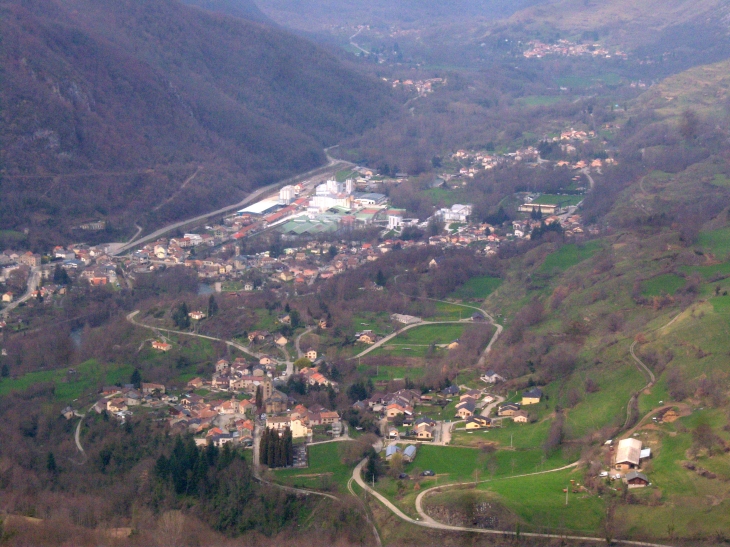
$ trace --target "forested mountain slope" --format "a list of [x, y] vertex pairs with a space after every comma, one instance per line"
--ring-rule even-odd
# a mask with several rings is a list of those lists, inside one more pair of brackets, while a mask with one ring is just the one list
[[0, 68], [3, 85], [0, 89], [3, 212], [0, 229], [30, 228], [31, 234], [51, 234], [93, 217], [128, 226], [179, 189], [183, 182], [200, 166], [204, 167], [178, 197], [146, 221], [151, 225], [234, 201], [252, 188], [324, 163], [322, 148], [371, 125], [393, 106], [378, 83], [354, 74], [330, 54], [304, 40], [263, 24], [212, 13], [171, 0], [98, 2], [38, 0], [31, 2], [3, 2], [0, 6]]

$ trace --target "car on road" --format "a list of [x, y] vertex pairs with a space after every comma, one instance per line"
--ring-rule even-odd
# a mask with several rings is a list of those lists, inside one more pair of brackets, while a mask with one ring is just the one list
[[430, 477], [435, 476], [435, 472], [431, 470], [426, 470], [422, 472], [421, 471], [420, 475], [426, 477]]

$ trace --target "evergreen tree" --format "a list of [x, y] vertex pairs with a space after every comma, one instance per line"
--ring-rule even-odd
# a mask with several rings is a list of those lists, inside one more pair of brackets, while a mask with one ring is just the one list
[[135, 368], [135, 369], [131, 375], [130, 380], [130, 384], [134, 385], [135, 388], [139, 389], [141, 385], [142, 380], [140, 372], [138, 368]]
[[290, 429], [287, 427], [286, 434], [286, 443], [285, 447], [286, 461], [286, 466], [291, 467], [293, 464], [293, 435]]
[[211, 294], [209, 298], [208, 307], [208, 316], [211, 317], [215, 315], [218, 311], [218, 305], [214, 295]]
[[9, 376], [10, 374], [9, 368], [7, 364], [3, 364], [1, 368], [0, 369], [0, 377], [5, 378]]
[[262, 388], [259, 384], [256, 389], [255, 400], [255, 405], [257, 409], [259, 413], [263, 407], [263, 393]]
[[277, 440], [278, 435], [272, 429], [271, 433], [271, 437], [267, 445], [267, 464], [271, 467], [275, 467], [276, 465], [275, 457]]
[[172, 318], [176, 326], [180, 329], [186, 329], [190, 327], [189, 311], [186, 303], [182, 302], [172, 315]]
[[382, 271], [383, 270], [378, 270], [376, 278], [376, 284], [381, 287], [385, 286], [386, 282], [386, 280], [385, 276]]
[[47, 469], [50, 473], [55, 475], [58, 471], [56, 462], [54, 454], [50, 451], [47, 456], [47, 460], [46, 467]]
[[60, 264], [57, 264], [54, 270], [53, 279], [54, 283], [58, 285], [69, 285], [71, 282], [70, 278], [66, 270], [62, 268]]

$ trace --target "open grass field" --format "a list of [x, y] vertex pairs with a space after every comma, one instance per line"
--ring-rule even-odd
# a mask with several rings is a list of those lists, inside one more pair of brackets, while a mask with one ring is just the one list
[[518, 102], [527, 106], [549, 106], [565, 100], [565, 97], [559, 96], [537, 96], [530, 96], [524, 97], [517, 99], [517, 103]]
[[438, 187], [434, 188], [430, 188], [422, 193], [430, 198], [435, 205], [443, 204], [445, 206], [449, 207], [454, 204], [460, 202], [463, 197], [458, 190], [450, 190], [446, 188]]
[[388, 381], [398, 379], [406, 379], [404, 378], [415, 379], [421, 377], [424, 373], [424, 368], [419, 366], [377, 365], [372, 364], [370, 365], [363, 364], [357, 367], [358, 372], [363, 374], [369, 379], [375, 382], [380, 381]]
[[503, 281], [499, 278], [488, 276], [470, 278], [466, 283], [454, 291], [450, 296], [454, 298], [478, 300], [484, 300], [491, 294], [498, 289]]
[[336, 173], [335, 178], [337, 182], [343, 182], [350, 178], [354, 178], [358, 176], [357, 172], [350, 170], [341, 170]]
[[503, 427], [490, 428], [471, 432], [467, 431], [455, 431], [452, 436], [451, 444], [457, 446], [469, 446], [476, 447], [484, 443], [496, 443], [501, 447], [507, 448], [511, 446], [517, 449], [525, 449], [540, 448], [544, 443], [550, 427], [551, 421], [545, 420], [532, 424], [516, 424], [510, 419], [503, 419]]
[[427, 319], [430, 321], [455, 321], [470, 317], [475, 310], [456, 304], [452, 304], [444, 302], [432, 302], [435, 309], [435, 314]]
[[423, 344], [427, 345], [433, 343], [440, 344], [445, 343], [449, 343], [458, 338], [463, 334], [466, 324], [436, 324], [434, 325], [426, 325], [413, 328], [395, 337], [392, 341], [395, 344]]
[[273, 471], [273, 477], [278, 482], [291, 486], [314, 489], [327, 489], [334, 488], [343, 493], [347, 491], [346, 485], [352, 473], [352, 468], [342, 463], [340, 455], [344, 445], [353, 441], [341, 441], [314, 445], [309, 447], [309, 467], [304, 469], [285, 469]]
[[598, 533], [605, 514], [604, 501], [599, 497], [588, 493], [568, 494], [568, 502], [566, 506], [566, 496], [563, 491], [570, 483], [570, 479], [582, 482], [582, 472], [566, 470], [529, 477], [499, 480], [480, 484], [477, 489], [495, 493], [499, 502], [521, 518], [524, 530], [536, 531], [551, 530], [578, 531], [588, 533]]
[[418, 447], [418, 454], [413, 462], [405, 466], [405, 471], [412, 474], [426, 470], [431, 470], [438, 474], [438, 483], [457, 482], [473, 480], [476, 469], [480, 478], [499, 477], [528, 473], [560, 467], [569, 463], [559, 451], [547, 458], [542, 450], [499, 450], [490, 454], [475, 448], [428, 445], [424, 444]]
[[562, 207], [578, 205], [585, 197], [581, 195], [563, 195], [543, 194], [534, 200], [532, 203], [536, 204], [557, 205]]
[[[395, 357], [414, 358], [424, 358], [431, 354], [428, 344], [418, 345], [410, 343], [403, 344], [401, 343], [389, 343], [378, 348], [371, 352], [368, 356], [381, 356], [386, 355]], [[436, 347], [433, 351], [433, 355], [441, 355], [448, 350]]]
[[708, 252], [712, 253], [718, 258], [723, 259], [729, 255], [730, 255], [730, 227], [726, 227], [717, 230], [702, 232], [699, 234], [697, 243], [699, 247]]
[[654, 277], [642, 282], [641, 287], [643, 296], [648, 297], [655, 296], [659, 296], [663, 294], [672, 295], [686, 284], [686, 280], [676, 275], [677, 274], [664, 274]]
[[98, 388], [104, 385], [115, 384], [119, 382], [128, 382], [133, 370], [130, 365], [111, 365], [101, 364], [92, 359], [75, 367], [76, 374], [68, 374], [68, 368], [45, 371], [33, 372], [14, 379], [7, 378], [0, 381], [0, 396], [6, 395], [14, 391], [23, 391], [35, 384], [51, 382], [55, 385], [55, 399], [64, 402], [70, 402], [87, 394], [95, 393]]
[[583, 245], [573, 244], [563, 245], [560, 249], [555, 252], [548, 255], [541, 266], [540, 271], [547, 273], [556, 272], [554, 271], [562, 272], [590, 258], [597, 253], [601, 246], [601, 241], [591, 241]]

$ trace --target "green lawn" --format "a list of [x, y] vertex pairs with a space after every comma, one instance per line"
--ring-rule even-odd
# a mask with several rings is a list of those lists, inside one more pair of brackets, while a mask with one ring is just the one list
[[[375, 381], [388, 381], [396, 379], [403, 379], [405, 378], [414, 379], [422, 376], [424, 372], [423, 368], [410, 367], [406, 366], [383, 366], [367, 365], [363, 364], [358, 367], [358, 372]], [[416, 356], [415, 352], [412, 352], [408, 355], [401, 355], [397, 350], [392, 352], [386, 352], [390, 355], [399, 356]]]
[[730, 178], [723, 174], [716, 174], [711, 184], [722, 187], [730, 187]]
[[518, 99], [516, 101], [528, 106], [548, 106], [559, 102], [565, 99], [564, 97], [560, 96], [529, 96]]
[[601, 242], [597, 241], [591, 241], [583, 245], [575, 244], [563, 245], [560, 249], [548, 255], [539, 269], [543, 272], [564, 271], [592, 257], [601, 248]]
[[585, 197], [582, 195], [563, 195], [543, 194], [531, 202], [532, 203], [536, 204], [557, 205], [561, 207], [578, 205]]
[[291, 486], [316, 489], [327, 488], [331, 485], [336, 486], [338, 490], [343, 493], [347, 491], [346, 485], [352, 474], [352, 468], [342, 463], [340, 455], [344, 445], [352, 441], [341, 441], [314, 445], [309, 447], [309, 467], [304, 469], [285, 469], [273, 471], [275, 480]]
[[451, 296], [452, 298], [484, 300], [501, 285], [503, 279], [489, 276], [470, 278], [467, 282], [453, 292]]
[[552, 420], [544, 420], [531, 424], [516, 424], [510, 419], [503, 419], [503, 426], [470, 432], [466, 431], [455, 431], [452, 437], [451, 445], [475, 446], [480, 443], [489, 442], [496, 442], [502, 447], [513, 447], [519, 449], [541, 448], [544, 443]]
[[698, 240], [698, 246], [709, 252], [713, 253], [720, 258], [728, 256], [730, 253], [730, 227], [728, 227], [700, 233]]
[[536, 476], [501, 480], [479, 484], [479, 489], [493, 492], [498, 495], [498, 500], [522, 519], [525, 529], [540, 531], [547, 529], [555, 531], [564, 530], [598, 533], [605, 514], [604, 500], [588, 493], [568, 494], [566, 506], [566, 494], [562, 491], [569, 486], [572, 479], [582, 483], [582, 472], [566, 470]]
[[433, 302], [435, 310], [435, 314], [427, 319], [431, 321], [454, 321], [470, 317], [476, 310], [461, 305], [442, 302]]
[[336, 173], [335, 178], [337, 182], [343, 182], [350, 178], [354, 178], [358, 176], [357, 172], [350, 170], [341, 170]]
[[674, 274], [663, 274], [642, 282], [641, 286], [642, 290], [642, 295], [647, 297], [658, 296], [663, 294], [672, 295], [679, 289], [683, 287], [686, 283], [685, 279]]
[[55, 385], [55, 398], [59, 401], [70, 402], [87, 394], [95, 393], [98, 388], [105, 385], [128, 382], [133, 370], [130, 365], [111, 365], [101, 364], [92, 359], [75, 367], [76, 374], [67, 374], [68, 368], [28, 373], [18, 378], [12, 379], [7, 378], [0, 381], [0, 396], [6, 395], [13, 391], [23, 391], [35, 384], [51, 382]]
[[405, 344], [410, 343], [414, 344], [449, 343], [461, 336], [466, 326], [465, 324], [437, 324], [435, 325], [426, 325], [413, 328], [395, 337], [392, 341], [395, 344]]
[[547, 458], [542, 450], [499, 450], [490, 454], [474, 448], [428, 445], [419, 445], [417, 456], [413, 462], [405, 466], [406, 472], [413, 473], [425, 470], [432, 470], [437, 474], [439, 483], [467, 481], [473, 479], [475, 470], [478, 470], [480, 479], [485, 479], [491, 476], [500, 477], [528, 473], [560, 467], [568, 463], [559, 451]]

